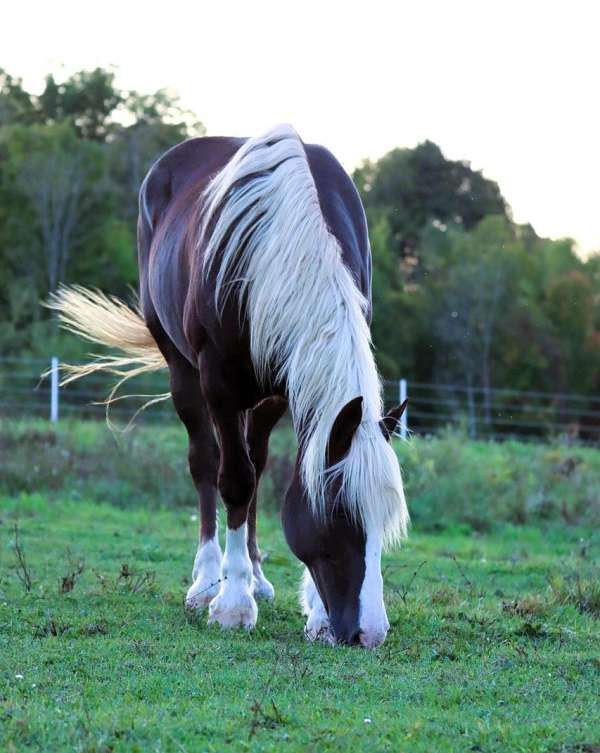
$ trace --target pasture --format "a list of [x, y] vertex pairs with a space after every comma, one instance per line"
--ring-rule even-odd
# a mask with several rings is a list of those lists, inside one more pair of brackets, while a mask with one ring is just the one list
[[[120, 448], [101, 425], [78, 423], [50, 431], [45, 423], [5, 424], [0, 434], [3, 469], [0, 480], [0, 749], [10, 751], [293, 751], [519, 751], [569, 753], [599, 751], [600, 609], [600, 536], [597, 525], [599, 454], [592, 450], [538, 446], [469, 444], [451, 435], [401, 448], [414, 529], [401, 550], [384, 557], [386, 600], [392, 629], [384, 646], [372, 652], [306, 643], [297, 598], [300, 567], [284, 543], [275, 509], [290, 440], [284, 428], [274, 439], [274, 460], [265, 489], [259, 526], [266, 573], [277, 591], [274, 604], [259, 604], [259, 623], [253, 634], [224, 633], [182, 607], [197, 538], [191, 483], [185, 474], [184, 432], [147, 426], [122, 439]], [[15, 550], [15, 524], [27, 566], [19, 565]]]

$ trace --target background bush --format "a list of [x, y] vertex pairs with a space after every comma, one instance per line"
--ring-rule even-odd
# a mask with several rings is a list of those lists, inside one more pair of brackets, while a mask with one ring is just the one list
[[[407, 442], [394, 442], [403, 470], [407, 498], [413, 523], [423, 530], [438, 530], [459, 522], [477, 530], [488, 530], [501, 521], [521, 524], [550, 520], [573, 524], [600, 524], [600, 452], [589, 448], [504, 442], [469, 441], [459, 432], [448, 432], [432, 439], [414, 438]], [[55, 498], [94, 500], [120, 506], [174, 507], [195, 505], [195, 494], [187, 467], [186, 432], [176, 424], [154, 425], [147, 421], [125, 434], [112, 434], [102, 422], [64, 421], [52, 428], [46, 421], [5, 421], [0, 422], [0, 454], [2, 458], [0, 493], [8, 495], [41, 492]], [[262, 504], [271, 510], [278, 510], [292, 472], [295, 454], [295, 440], [290, 425], [285, 423], [272, 435], [269, 462], [261, 487]]]

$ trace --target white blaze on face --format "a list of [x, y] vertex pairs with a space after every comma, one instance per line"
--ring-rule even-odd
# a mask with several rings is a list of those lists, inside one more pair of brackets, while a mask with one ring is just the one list
[[365, 549], [365, 574], [359, 597], [359, 628], [361, 632], [360, 640], [362, 645], [367, 648], [373, 648], [381, 644], [385, 640], [389, 627], [383, 596], [383, 580], [381, 572], [381, 557], [382, 547], [381, 536], [372, 532], [367, 534]]

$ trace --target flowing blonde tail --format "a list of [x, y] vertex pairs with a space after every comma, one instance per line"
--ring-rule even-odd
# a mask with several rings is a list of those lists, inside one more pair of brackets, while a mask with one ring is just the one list
[[51, 294], [45, 305], [58, 313], [58, 318], [63, 328], [93, 343], [116, 349], [120, 355], [102, 355], [92, 354], [93, 360], [85, 364], [76, 365], [61, 363], [62, 378], [61, 385], [65, 385], [73, 381], [97, 372], [108, 372], [119, 378], [109, 395], [103, 403], [107, 406], [125, 397], [153, 397], [140, 410], [158, 401], [168, 399], [170, 393], [154, 396], [143, 395], [115, 397], [115, 393], [124, 382], [141, 374], [158, 371], [166, 368], [166, 362], [146, 325], [138, 303], [132, 308], [115, 297], [79, 286], [59, 286], [57, 291]]

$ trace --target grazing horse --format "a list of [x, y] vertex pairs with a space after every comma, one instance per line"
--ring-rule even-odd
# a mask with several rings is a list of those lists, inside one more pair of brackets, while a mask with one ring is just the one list
[[[297, 460], [282, 509], [283, 528], [290, 548], [305, 565], [301, 599], [308, 638], [373, 647], [383, 642], [389, 628], [384, 604], [381, 565], [381, 549], [405, 536], [408, 518], [398, 461], [389, 441], [402, 412], [401, 406], [382, 417], [382, 390], [369, 340], [371, 257], [364, 211], [353, 183], [332, 154], [321, 146], [304, 144], [291, 126], [281, 125], [254, 139], [210, 137], [189, 140], [171, 149], [156, 162], [143, 182], [139, 198], [138, 247], [140, 302], [136, 311], [109, 297], [77, 287], [60, 289], [51, 301], [65, 326], [90, 340], [121, 348], [123, 357], [104, 357], [73, 372], [72, 378], [99, 369], [137, 373], [168, 365], [173, 404], [189, 435], [189, 467], [198, 492], [201, 517], [199, 544], [186, 601], [190, 609], [208, 606], [209, 620], [225, 627], [253, 628], [257, 618], [256, 598], [273, 598], [273, 587], [264, 576], [256, 536], [257, 485], [266, 463], [269, 434], [288, 405], [298, 440]], [[225, 555], [220, 550], [216, 521], [217, 489], [227, 510]]]

